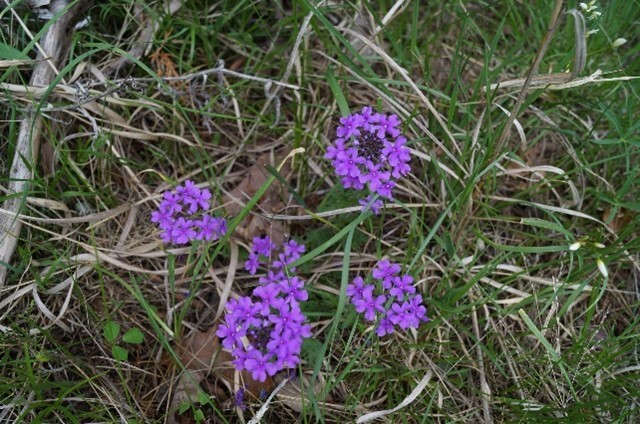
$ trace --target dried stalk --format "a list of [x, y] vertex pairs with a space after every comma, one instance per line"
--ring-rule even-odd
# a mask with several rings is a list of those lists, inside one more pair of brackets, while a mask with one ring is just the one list
[[[4, 286], [9, 264], [16, 247], [21, 228], [21, 221], [16, 218], [25, 202], [26, 197], [29, 190], [29, 183], [33, 177], [33, 170], [36, 166], [42, 127], [42, 117], [36, 109], [28, 107], [25, 118], [21, 121], [16, 143], [15, 151], [10, 171], [8, 189], [9, 194], [19, 194], [3, 202], [2, 209], [14, 214], [0, 214], [0, 287]], [[50, 26], [41, 39], [39, 51], [30, 81], [30, 86], [41, 87], [46, 87], [50, 85], [56, 75], [56, 69], [60, 69], [68, 53], [69, 41], [77, 16], [89, 7], [91, 1], [81, 1], [72, 5]], [[64, 10], [70, 2], [66, 0], [55, 0], [50, 2], [49, 8], [56, 12]]]

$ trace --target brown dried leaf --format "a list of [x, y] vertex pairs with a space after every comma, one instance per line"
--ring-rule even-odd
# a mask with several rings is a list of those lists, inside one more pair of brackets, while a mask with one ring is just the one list
[[[275, 166], [285, 158], [281, 155], [273, 159], [271, 153], [265, 153], [259, 157], [256, 163], [247, 170], [245, 178], [227, 194], [223, 198], [227, 212], [232, 215], [239, 214], [248, 200], [255, 195], [258, 190], [271, 175], [264, 166], [268, 164]], [[257, 236], [269, 235], [278, 246], [283, 243], [287, 229], [284, 223], [280, 221], [272, 221], [251, 213], [235, 231], [245, 240], [251, 240]], [[258, 203], [260, 211], [266, 213], [277, 213], [285, 207], [284, 198], [280, 184], [276, 180], [267, 190]], [[287, 178], [291, 171], [290, 167], [287, 162], [280, 170], [280, 174]]]
[[[231, 363], [232, 355], [220, 346], [216, 333], [218, 325], [214, 324], [208, 331], [194, 333], [176, 346], [176, 350], [181, 361], [185, 368], [185, 372], [181, 375], [175, 388], [170, 407], [169, 423], [176, 423], [181, 422], [176, 420], [175, 413], [182, 404], [196, 401], [199, 390], [204, 390], [203, 386], [208, 388], [208, 394], [217, 398], [221, 403], [231, 398], [230, 392], [224, 390], [223, 386], [232, 387], [234, 379], [235, 370]], [[269, 376], [264, 383], [253, 380], [248, 372], [242, 371], [239, 379], [244, 386], [245, 392], [257, 399], [263, 391], [269, 392], [274, 388], [274, 382]], [[214, 384], [206, 384], [212, 380]]]
[[55, 166], [57, 161], [57, 157], [55, 149], [52, 145], [47, 139], [43, 139], [40, 146], [39, 159], [40, 165], [42, 169], [44, 177], [49, 177], [55, 175]]
[[[277, 394], [277, 397], [283, 404], [297, 412], [302, 412], [309, 407], [308, 403], [309, 401], [307, 393], [311, 383], [310, 380], [310, 376], [303, 374], [301, 377], [289, 380]], [[320, 395], [325, 385], [323, 380], [319, 374], [318, 377], [315, 381], [313, 387], [313, 391], [316, 396]]]
[[602, 220], [606, 223], [610, 222], [609, 226], [615, 233], [619, 233], [620, 230], [624, 228], [633, 220], [634, 216], [632, 211], [623, 208], [619, 208], [615, 217], [611, 217], [614, 212], [614, 208], [607, 208], [603, 214]]

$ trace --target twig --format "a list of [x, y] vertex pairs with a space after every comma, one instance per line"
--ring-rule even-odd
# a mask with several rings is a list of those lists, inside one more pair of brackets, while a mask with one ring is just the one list
[[[242, 79], [251, 80], [274, 85], [295, 90], [300, 90], [299, 86], [275, 80], [255, 76], [238, 72], [232, 70], [226, 69], [224, 61], [219, 60], [216, 67], [189, 74], [172, 77], [150, 77], [115, 79], [109, 82], [112, 83], [137, 82], [152, 82], [160, 80], [167, 82], [174, 81], [186, 81], [214, 74], [221, 74], [236, 77]], [[98, 83], [101, 85], [105, 83]]]

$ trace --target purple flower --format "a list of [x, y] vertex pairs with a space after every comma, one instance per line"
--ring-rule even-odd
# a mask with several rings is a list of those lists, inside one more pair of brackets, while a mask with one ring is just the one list
[[410, 327], [412, 322], [411, 315], [407, 310], [407, 306], [406, 303], [401, 304], [397, 303], [392, 303], [391, 309], [388, 313], [388, 316], [391, 322], [395, 325], [399, 325], [402, 329], [406, 329]]
[[410, 160], [410, 156], [408, 148], [404, 147], [407, 141], [405, 137], [400, 136], [392, 142], [385, 141], [383, 150], [382, 148], [382, 153], [387, 159], [390, 165], [393, 167], [397, 166], [400, 163], [408, 162]]
[[271, 251], [276, 248], [275, 244], [272, 242], [270, 237], [265, 236], [263, 237], [254, 237], [252, 241], [252, 251], [257, 253], [260, 255], [268, 257], [271, 255]]
[[401, 270], [400, 265], [393, 263], [386, 259], [383, 259], [377, 263], [373, 270], [373, 277], [379, 280], [383, 280], [383, 287], [387, 289], [391, 288], [391, 284], [393, 279]]
[[247, 328], [250, 326], [260, 326], [262, 322], [259, 316], [261, 310], [263, 306], [260, 302], [255, 303], [248, 297], [240, 297], [234, 311], [235, 316], [242, 320]]
[[353, 188], [357, 190], [362, 190], [365, 186], [358, 177], [345, 176], [342, 180], [342, 183], [345, 188]]
[[381, 139], [385, 138], [387, 134], [394, 138], [399, 136], [400, 132], [397, 128], [400, 123], [398, 116], [394, 114], [389, 116], [379, 115], [379, 121], [377, 127], [377, 136]]
[[216, 240], [220, 238], [226, 234], [226, 220], [219, 218], [212, 217], [208, 215], [204, 215], [201, 219], [195, 222], [195, 225], [199, 231], [196, 236], [196, 240], [204, 240], [209, 241]]
[[283, 295], [284, 295], [285, 301], [293, 301], [300, 302], [308, 300], [308, 295], [307, 291], [303, 288], [304, 282], [296, 276], [281, 282], [280, 288]]
[[240, 408], [244, 412], [247, 408], [244, 397], [245, 389], [241, 387], [235, 394], [234, 397], [234, 406]]
[[[224, 322], [219, 325], [217, 335], [222, 338], [223, 348], [230, 350], [235, 359], [231, 362], [240, 371], [245, 369], [251, 373], [253, 379], [264, 381], [268, 375], [273, 375], [282, 369], [294, 367], [300, 363], [300, 353], [304, 339], [312, 336], [310, 327], [306, 322], [299, 304], [309, 298], [302, 279], [295, 275], [295, 270], [287, 269], [285, 274], [283, 267], [298, 259], [305, 252], [305, 247], [292, 239], [283, 244], [277, 260], [273, 262], [265, 275], [259, 277], [257, 286], [250, 295], [227, 301]], [[260, 265], [260, 257], [271, 256], [276, 247], [268, 237], [254, 239], [245, 268], [254, 275]]]
[[303, 244], [299, 244], [294, 240], [290, 240], [283, 244], [283, 251], [285, 255], [294, 261], [300, 258], [301, 255], [305, 252], [306, 248]]
[[203, 210], [207, 210], [210, 206], [209, 201], [211, 198], [211, 194], [208, 189], [201, 190], [195, 187], [187, 192], [190, 194], [184, 194], [183, 200], [185, 204], [189, 204], [189, 212], [193, 214], [197, 212], [200, 207]]
[[370, 195], [365, 198], [359, 200], [359, 203], [362, 207], [362, 212], [366, 212], [370, 208], [375, 215], [379, 214], [380, 210], [383, 206], [383, 202], [380, 199], [372, 200], [374, 196]]
[[352, 136], [356, 136], [360, 135], [360, 131], [359, 127], [364, 123], [364, 118], [359, 114], [353, 114], [346, 117], [339, 118], [341, 125], [337, 129], [337, 136], [346, 139]]
[[324, 157], [327, 159], [336, 159], [339, 153], [341, 153], [345, 151], [345, 140], [340, 138], [339, 138], [335, 140], [335, 146], [329, 146], [326, 153]]
[[272, 376], [278, 371], [276, 364], [270, 361], [273, 355], [269, 353], [263, 354], [255, 349], [250, 352], [250, 354], [244, 362], [244, 366], [247, 371], [251, 372], [253, 379], [262, 382], [266, 380], [267, 375]]
[[193, 229], [194, 223], [192, 220], [187, 220], [181, 217], [174, 223], [173, 227], [170, 232], [172, 241], [177, 244], [185, 244], [192, 240], [196, 238], [197, 232]]
[[364, 120], [364, 125], [365, 130], [370, 131], [371, 127], [379, 122], [383, 115], [376, 113], [374, 113], [372, 107], [368, 106], [362, 109], [361, 115]]
[[426, 316], [427, 311], [426, 307], [422, 304], [423, 300], [421, 294], [416, 294], [408, 299], [406, 302], [408, 304], [407, 309], [408, 313], [416, 318], [415, 325], [414, 327], [417, 328], [421, 322], [428, 322], [429, 318]]
[[209, 215], [204, 214], [200, 217], [195, 214], [201, 209], [206, 211], [210, 206], [211, 192], [206, 189], [200, 190], [192, 180], [186, 180], [184, 185], [178, 186], [174, 192], [165, 192], [161, 203], [157, 211], [152, 212], [151, 221], [158, 224], [161, 230], [161, 238], [165, 243], [186, 244], [192, 241], [199, 240], [211, 241], [219, 239], [227, 233], [226, 220], [219, 218], [214, 218]]
[[388, 334], [392, 334], [394, 332], [394, 328], [393, 324], [388, 317], [384, 316], [386, 317], [381, 318], [381, 319], [376, 330], [376, 334], [380, 337], [382, 337]]
[[380, 164], [376, 165], [369, 161], [366, 166], [369, 173], [363, 174], [359, 177], [360, 181], [364, 184], [369, 184], [370, 191], [377, 192], [383, 184], [389, 180], [391, 176], [391, 173], [387, 171], [382, 171]]
[[[364, 314], [364, 318], [368, 321], [379, 320], [375, 332], [380, 337], [393, 333], [396, 326], [404, 330], [408, 328], [418, 328], [423, 322], [428, 322], [427, 311], [421, 295], [416, 293], [416, 289], [412, 284], [414, 280], [409, 274], [399, 275], [401, 269], [399, 265], [385, 259], [379, 261], [373, 269], [373, 278], [380, 281], [381, 293], [376, 295], [376, 286], [365, 283], [363, 278], [358, 276], [348, 285], [346, 293], [357, 312]], [[390, 297], [396, 300], [388, 311], [384, 309], [385, 304]]]
[[397, 115], [387, 115], [373, 112], [372, 107], [364, 107], [360, 113], [355, 113], [340, 119], [341, 125], [336, 129], [337, 136], [333, 145], [328, 147], [324, 158], [331, 160], [336, 174], [340, 177], [344, 187], [361, 190], [368, 186], [369, 191], [376, 193], [388, 199], [392, 199], [392, 190], [396, 185], [395, 181], [410, 172], [410, 150], [406, 145], [407, 139], [401, 135], [399, 127], [401, 122]]
[[357, 312], [363, 313], [366, 320], [370, 321], [374, 321], [376, 316], [376, 312], [380, 313], [385, 311], [383, 306], [386, 301], [386, 296], [382, 295], [375, 297], [373, 295], [373, 290], [366, 290], [369, 288], [373, 289], [373, 285], [364, 290], [362, 298], [358, 299], [353, 303], [355, 307]]
[[233, 349], [237, 346], [241, 345], [241, 338], [244, 334], [244, 332], [239, 331], [234, 324], [227, 323], [223, 323], [218, 326], [216, 333], [217, 336], [223, 339], [222, 344], [224, 348], [229, 349]]
[[269, 270], [265, 276], [259, 277], [259, 282], [261, 285], [274, 284], [278, 285], [287, 278], [283, 271], [279, 270], [275, 272], [273, 270]]
[[361, 169], [358, 165], [362, 165], [366, 162], [365, 159], [359, 156], [357, 150], [352, 148], [342, 152], [339, 152], [334, 163], [336, 174], [340, 176], [348, 176], [353, 178], [360, 177], [361, 173]]
[[182, 208], [181, 202], [182, 198], [180, 195], [169, 192], [165, 192], [163, 195], [163, 200], [160, 206], [160, 211], [169, 214], [167, 215], [172, 215], [176, 213], [181, 212]]
[[416, 290], [414, 286], [412, 286], [413, 278], [409, 275], [395, 276], [392, 281], [393, 285], [389, 292], [391, 296], [396, 296], [400, 301], [404, 296], [406, 294], [410, 294], [415, 293]]
[[[291, 240], [283, 244], [283, 251], [278, 255], [278, 259], [273, 262], [272, 266], [277, 269], [285, 267], [299, 259], [301, 255], [305, 250], [305, 246], [298, 244], [295, 240]], [[290, 270], [295, 272], [295, 269]]]
[[250, 274], [254, 275], [257, 271], [257, 267], [258, 268], [260, 264], [259, 259], [259, 255], [254, 252], [250, 252], [247, 260], [245, 263], [245, 269], [250, 272]]
[[352, 283], [348, 285], [347, 284], [346, 295], [351, 298], [358, 299], [362, 298], [365, 287], [364, 281], [362, 277], [358, 276], [352, 281]]
[[392, 190], [395, 186], [395, 182], [391, 180], [390, 180], [381, 184], [376, 191], [381, 197], [386, 197], [384, 198], [392, 199]]

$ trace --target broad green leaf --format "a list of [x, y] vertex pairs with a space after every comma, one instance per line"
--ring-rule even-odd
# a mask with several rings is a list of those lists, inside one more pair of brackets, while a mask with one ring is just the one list
[[120, 332], [120, 324], [117, 323], [113, 321], [109, 321], [104, 325], [103, 329], [103, 333], [107, 341], [112, 342], [114, 342], [117, 338]]
[[115, 359], [121, 361], [126, 361], [128, 358], [128, 350], [119, 346], [115, 345], [112, 348], [112, 354], [114, 358]]
[[206, 393], [203, 391], [198, 391], [197, 396], [197, 401], [201, 404], [206, 404], [211, 400], [211, 396]]
[[124, 334], [122, 339], [124, 343], [137, 344], [141, 344], [144, 339], [144, 335], [139, 329], [134, 327], [129, 330]]

